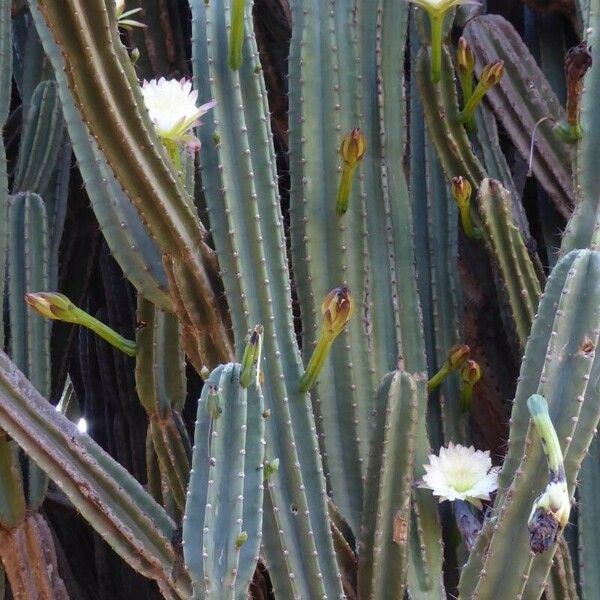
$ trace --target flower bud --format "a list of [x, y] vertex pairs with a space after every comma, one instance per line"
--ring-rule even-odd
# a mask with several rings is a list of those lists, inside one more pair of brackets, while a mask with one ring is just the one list
[[475, 58], [473, 52], [464, 37], [460, 37], [458, 42], [457, 57], [457, 63], [458, 69], [461, 75], [468, 75], [473, 73], [475, 64]]
[[451, 193], [460, 209], [464, 206], [468, 206], [472, 193], [472, 187], [469, 181], [465, 178], [461, 176], [457, 176], [452, 179], [451, 186]]
[[279, 467], [279, 458], [276, 458], [270, 461], [265, 461], [264, 466], [264, 480], [268, 480], [272, 475], [278, 471]]
[[260, 361], [261, 345], [261, 338], [263, 331], [262, 325], [256, 325], [252, 333], [246, 346], [241, 364], [242, 368], [240, 376], [240, 385], [243, 387], [247, 387], [251, 384], [253, 368]]
[[366, 140], [360, 128], [355, 128], [343, 138], [340, 149], [340, 152], [345, 163], [351, 167], [355, 167], [363, 157], [366, 151]]
[[328, 293], [322, 304], [322, 312], [324, 320], [324, 327], [327, 332], [335, 336], [339, 335], [350, 319], [354, 310], [354, 305], [352, 296], [349, 289], [345, 287], [335, 288]]
[[242, 531], [237, 537], [235, 543], [236, 548], [238, 549], [240, 548], [247, 542], [248, 538], [248, 534], [246, 531]]
[[488, 91], [500, 81], [504, 73], [504, 61], [495, 61], [495, 62], [487, 64], [483, 69], [480, 76], [480, 80], [485, 87], [486, 91]]
[[79, 319], [75, 305], [65, 295], [58, 293], [41, 292], [37, 293], [25, 293], [25, 302], [43, 316], [50, 319], [63, 321], [73, 323], [78, 323]]
[[472, 360], [467, 360], [461, 370], [461, 377], [464, 385], [472, 387], [480, 380], [481, 376], [481, 369], [479, 365], [476, 361]]
[[218, 386], [214, 385], [209, 385], [207, 398], [206, 409], [211, 418], [216, 419], [219, 417], [222, 411], [219, 394]]
[[448, 363], [451, 369], [455, 370], [461, 367], [468, 358], [470, 353], [470, 349], [468, 345], [464, 344], [460, 345], [456, 345], [450, 348], [447, 357]]

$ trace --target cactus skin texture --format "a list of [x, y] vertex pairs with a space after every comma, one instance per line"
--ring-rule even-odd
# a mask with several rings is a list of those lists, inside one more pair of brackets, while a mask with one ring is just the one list
[[[14, 361], [27, 375], [29, 379], [43, 395], [48, 396], [50, 391], [50, 322], [29, 310], [24, 301], [25, 292], [34, 289], [47, 289], [49, 281], [48, 238], [48, 228], [45, 205], [41, 197], [36, 194], [24, 193], [11, 197], [9, 211], [8, 291], [11, 329], [11, 356]], [[43, 501], [48, 483], [46, 475], [32, 464], [26, 479], [26, 493], [29, 508], [34, 510], [40, 506]]]
[[[185, 385], [184, 358], [181, 346], [181, 330], [178, 322], [174, 315], [158, 309], [143, 297], [139, 297], [137, 317], [140, 327], [136, 336], [136, 343], [138, 350], [136, 356], [136, 390], [149, 418], [148, 441], [157, 456], [161, 477], [172, 495], [174, 502], [181, 511], [184, 507], [190, 468], [191, 450], [185, 427], [180, 427], [181, 419], [179, 413], [185, 401]], [[149, 468], [152, 469], [153, 460], [149, 460]], [[169, 357], [168, 363], [162, 358]]]
[[[448, 570], [461, 567], [460, 598], [576, 599], [576, 577], [586, 600], [597, 592], [597, 464], [588, 458], [581, 473], [579, 523], [583, 559], [573, 570], [565, 537], [542, 555], [530, 554], [527, 524], [531, 506], [546, 484], [546, 460], [525, 403], [533, 393], [546, 397], [564, 454], [570, 497], [599, 419], [600, 264], [597, 167], [599, 58], [600, 0], [580, 1], [577, 12], [597, 60], [586, 81], [582, 119], [584, 138], [569, 148], [557, 140], [550, 120], [539, 126], [532, 169], [553, 213], [570, 218], [560, 259], [546, 282], [531, 247], [528, 217], [520, 201], [519, 160], [508, 163], [496, 118], [524, 156], [535, 123], [544, 116], [560, 122], [564, 112], [516, 31], [503, 17], [477, 14], [463, 5], [444, 19], [441, 81], [431, 83], [431, 51], [424, 11], [401, 0], [293, 0], [269, 3], [289, 9], [292, 29], [289, 57], [289, 139], [274, 143], [265, 77], [269, 43], [253, 30], [262, 6], [249, 0], [191, 0], [193, 73], [199, 104], [215, 98], [216, 106], [196, 130], [203, 147], [197, 157], [183, 148], [182, 173], [178, 173], [149, 119], [139, 87], [138, 74], [186, 72], [180, 1], [138, 0], [150, 27], [133, 33], [118, 27], [113, 0], [29, 0], [0, 3], [0, 113], [12, 166], [7, 174], [4, 140], [0, 140], [0, 299], [6, 296], [10, 341], [0, 340], [0, 554], [14, 596], [66, 599], [48, 526], [38, 511], [49, 476], [102, 538], [139, 573], [154, 580], [168, 600], [247, 600], [259, 558], [268, 571], [275, 599], [440, 600], [457, 591]], [[136, 434], [137, 460], [123, 459], [147, 489], [45, 400], [50, 391], [50, 324], [26, 309], [22, 296], [29, 291], [57, 291], [63, 221], [77, 178], [70, 180], [71, 150], [102, 233], [126, 276], [138, 292], [134, 395], [114, 388], [113, 379], [133, 385], [134, 373], [89, 333], [79, 339], [80, 370], [85, 372], [93, 360], [110, 406], [121, 401], [127, 417], [145, 409], [149, 427]], [[468, 415], [461, 411], [457, 376], [428, 398], [427, 380], [474, 326], [469, 304], [463, 329], [459, 271], [480, 262], [495, 275], [490, 293], [499, 297], [513, 358], [524, 352], [498, 493], [465, 564], [447, 526], [450, 510], [419, 485], [430, 450], [450, 441], [471, 444]], [[486, 64], [502, 58], [507, 73], [476, 112], [476, 131], [461, 126], [451, 39], [459, 26], [473, 48], [479, 74]], [[356, 313], [331, 347], [310, 395], [300, 388], [319, 334], [321, 304], [331, 289], [350, 288]], [[334, 206], [343, 167], [340, 145], [347, 133], [361, 130], [367, 150], [357, 166], [343, 215]], [[474, 187], [469, 215], [483, 239], [460, 245], [457, 215], [448, 182], [460, 175]], [[262, 354], [240, 382], [244, 346], [257, 322], [262, 328]], [[285, 143], [289, 141], [290, 215], [283, 212], [278, 189]], [[188, 392], [199, 395], [193, 449], [181, 415]], [[106, 296], [114, 291], [116, 275], [99, 263]], [[13, 78], [22, 106], [8, 118]], [[186, 381], [186, 358], [204, 379], [200, 393], [193, 375]], [[477, 244], [489, 253], [468, 262], [462, 253]], [[132, 65], [133, 42], [149, 50], [140, 63]], [[82, 372], [86, 397], [86, 402], [92, 376]], [[558, 84], [557, 53], [551, 61]], [[126, 423], [117, 415], [115, 433]], [[16, 69], [11, 80], [11, 45]]]
[[[258, 559], [262, 525], [264, 443], [264, 407], [261, 392], [253, 385], [242, 389], [240, 382], [241, 365], [231, 363], [219, 367], [212, 372], [205, 384], [198, 405], [191, 477], [183, 525], [183, 548], [186, 567], [191, 575], [195, 599], [244, 600]], [[219, 405], [215, 413], [211, 407], [211, 403]]]
[[378, 600], [402, 598], [405, 592], [408, 566], [408, 539], [411, 516], [411, 488], [413, 483], [415, 434], [418, 420], [418, 388], [409, 374], [398, 371], [385, 376], [377, 392], [374, 430], [371, 440], [370, 457], [367, 475], [365, 505], [377, 507], [365, 513], [359, 552], [358, 591], [360, 598]]
[[501, 280], [504, 284], [512, 314], [518, 341], [521, 348], [525, 346], [537, 308], [541, 291], [539, 281], [521, 234], [513, 221], [512, 201], [509, 193], [498, 181], [491, 179], [483, 179], [478, 194], [478, 207], [490, 254], [495, 257], [499, 269], [502, 274]]
[[[595, 355], [600, 329], [600, 253], [587, 250], [572, 251], [557, 264], [549, 279], [526, 347], [512, 413], [509, 447], [500, 476], [500, 485], [492, 516], [487, 520], [460, 579], [460, 598], [515, 597], [520, 594], [522, 598], [538, 598], [541, 594], [550, 568], [555, 547], [533, 559], [530, 553], [526, 524], [534, 499], [546, 486], [545, 458], [539, 440], [530, 428], [526, 400], [531, 394], [539, 393], [547, 399], [551, 417], [558, 434], [565, 460], [565, 467], [569, 493], [573, 495], [578, 472], [593, 436], [600, 414], [596, 384], [600, 375], [600, 359]], [[514, 532], [509, 538], [506, 531]]]
[[[217, 291], [214, 287], [216, 261], [212, 249], [204, 242], [205, 230], [192, 209], [192, 203], [149, 118], [133, 66], [119, 36], [113, 5], [108, 5], [102, 0], [86, 1], [85, 20], [87, 26], [81, 27], [78, 1], [40, 0], [39, 8], [63, 52], [66, 77], [76, 105], [80, 110], [86, 125], [96, 138], [115, 176], [140, 214], [162, 251], [175, 308], [183, 322], [186, 352], [198, 371], [206, 364], [213, 365], [230, 358], [233, 353], [224, 311], [216, 296]], [[120, 131], [120, 136], [114, 136], [112, 131]], [[83, 61], [75, 57], [87, 57]]]
[[208, 122], [198, 132], [202, 145], [200, 164], [207, 208], [231, 315], [237, 354], [241, 360], [248, 333], [258, 322], [264, 326], [263, 365], [265, 380], [263, 387], [265, 407], [272, 413], [266, 424], [266, 436], [269, 458], [280, 458], [278, 474], [269, 478], [265, 498], [263, 549], [275, 592], [282, 597], [341, 598], [342, 586], [335, 558], [327, 510], [326, 491], [314, 420], [307, 395], [299, 392], [298, 386], [302, 373], [302, 363], [294, 332], [283, 220], [277, 192], [277, 176], [274, 150], [268, 125], [269, 117], [264, 86], [253, 29], [250, 3], [246, 2], [246, 34], [241, 68], [235, 72], [227, 66], [227, 28], [230, 4], [225, 2], [206, 5], [202, 0], [191, 2], [193, 21], [193, 47], [195, 87], [199, 90], [199, 103], [215, 98], [214, 127]]
[[135, 569], [158, 582], [168, 598], [177, 597], [190, 598], [192, 585], [186, 575], [175, 568], [177, 558], [172, 541], [175, 534], [175, 524], [134, 478], [64, 416], [56, 411], [35, 389], [4, 353], [0, 351], [0, 426], [52, 479], [66, 494], [74, 505], [106, 541]]
[[495, 113], [523, 157], [528, 158], [532, 133], [537, 122], [544, 117], [549, 119], [537, 127], [532, 171], [554, 202], [557, 209], [565, 217], [569, 216], [574, 204], [574, 193], [572, 185], [571, 158], [570, 148], [556, 137], [554, 129], [564, 117], [564, 112], [546, 79], [513, 26], [500, 15], [483, 15], [470, 20], [464, 29], [464, 34], [476, 57], [476, 73], [479, 74], [485, 65], [494, 60], [503, 60], [506, 74], [486, 96]]

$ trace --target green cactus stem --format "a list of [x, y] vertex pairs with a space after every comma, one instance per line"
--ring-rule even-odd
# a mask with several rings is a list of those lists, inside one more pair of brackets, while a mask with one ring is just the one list
[[240, 68], [242, 60], [242, 54], [244, 39], [244, 20], [245, 4], [246, 0], [232, 0], [231, 13], [231, 20], [229, 36], [229, 49], [228, 58], [230, 69], [237, 70]]
[[300, 391], [305, 392], [312, 388], [316, 382], [333, 343], [338, 335], [342, 332], [354, 312], [354, 304], [349, 288], [334, 288], [325, 298], [322, 304], [323, 323], [317, 344], [312, 354], [304, 374], [299, 383]]
[[504, 73], [504, 63], [500, 60], [485, 66], [480, 75], [478, 83], [470, 98], [465, 104], [462, 111], [459, 114], [459, 121], [464, 124], [469, 122], [473, 122], [475, 112], [487, 92], [499, 83]]
[[137, 347], [135, 342], [125, 338], [108, 326], [73, 304], [67, 297], [62, 294], [50, 292], [25, 293], [25, 300], [33, 309], [46, 318], [75, 324], [87, 327], [114, 347], [132, 357], [136, 355]]
[[470, 351], [469, 346], [464, 344], [452, 347], [448, 352], [447, 358], [443, 366], [439, 369], [437, 373], [430, 378], [427, 384], [427, 388], [428, 392], [431, 392], [440, 386], [447, 377], [452, 373], [460, 369], [468, 358]]
[[176, 532], [176, 526], [166, 513], [128, 472], [105, 452], [86, 434], [82, 433], [39, 394], [4, 353], [0, 351], [0, 425], [52, 479], [66, 494], [74, 505], [86, 519], [105, 539], [134, 569], [148, 577], [155, 579], [167, 598], [190, 598], [191, 585], [186, 573], [176, 569], [175, 564], [180, 560], [172, 541]]

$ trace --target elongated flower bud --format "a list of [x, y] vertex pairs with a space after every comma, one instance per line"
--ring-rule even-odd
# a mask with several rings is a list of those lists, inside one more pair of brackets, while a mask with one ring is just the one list
[[366, 151], [366, 139], [360, 128], [355, 128], [344, 137], [341, 144], [340, 152], [345, 163], [354, 168], [363, 157]]
[[248, 387], [251, 383], [254, 366], [259, 362], [261, 349], [261, 343], [263, 331], [262, 325], [256, 325], [251, 334], [245, 349], [241, 365], [242, 367], [240, 378], [240, 385], [243, 387]]
[[473, 360], [467, 360], [462, 367], [460, 373], [461, 379], [460, 407], [462, 412], [467, 412], [471, 409], [474, 387], [481, 378], [481, 369], [479, 364]]
[[473, 52], [467, 42], [465, 38], [461, 36], [458, 41], [457, 58], [457, 62], [458, 70], [461, 75], [472, 75], [474, 71], [475, 59]]
[[76, 306], [63, 294], [51, 292], [25, 293], [25, 302], [43, 316], [50, 319], [81, 325], [90, 329], [109, 343], [129, 356], [135, 356], [137, 349], [136, 343], [125, 338], [108, 326]]
[[451, 184], [451, 193], [456, 202], [459, 209], [463, 229], [466, 235], [472, 239], [481, 239], [481, 233], [472, 223], [470, 203], [472, 192], [472, 186], [468, 180], [460, 176], [453, 178]]
[[342, 331], [350, 319], [354, 311], [354, 303], [349, 288], [343, 287], [341, 288], [336, 288], [329, 292], [323, 301], [321, 306], [323, 318], [323, 325], [325, 330], [331, 335], [336, 336]]
[[322, 305], [323, 323], [319, 339], [300, 382], [299, 386], [301, 391], [307, 391], [314, 385], [320, 372], [334, 340], [343, 330], [352, 316], [354, 309], [354, 302], [349, 289], [345, 287], [332, 289], [324, 299]]
[[487, 64], [481, 72], [480, 81], [486, 89], [486, 92], [494, 86], [498, 84], [504, 75], [504, 61], [495, 61], [495, 62]]
[[584, 78], [587, 72], [592, 65], [592, 57], [591, 50], [584, 41], [572, 48], [567, 52], [565, 60], [565, 71], [567, 86], [566, 117], [566, 122], [562, 123], [558, 130], [559, 137], [564, 141], [568, 143], [573, 143], [582, 138], [583, 133], [580, 122], [581, 104], [583, 90]]
[[504, 65], [503, 61], [496, 61], [486, 65], [481, 72], [477, 86], [471, 96], [465, 104], [459, 116], [459, 121], [464, 124], [471, 122], [474, 118], [475, 112], [486, 93], [490, 91], [493, 87], [499, 83], [503, 76], [504, 72]]
[[68, 297], [60, 293], [48, 292], [40, 292], [36, 293], [25, 293], [25, 302], [43, 316], [50, 319], [73, 323], [78, 323], [78, 317], [75, 306]]

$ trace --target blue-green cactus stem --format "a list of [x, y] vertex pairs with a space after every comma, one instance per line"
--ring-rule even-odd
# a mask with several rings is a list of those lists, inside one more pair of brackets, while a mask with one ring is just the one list
[[44, 196], [54, 170], [61, 155], [57, 150], [63, 143], [65, 132], [65, 126], [56, 82], [52, 81], [43, 81], [34, 90], [24, 124], [19, 147], [19, 156], [17, 161], [13, 184], [13, 192], [24, 191], [34, 192]]
[[545, 77], [519, 34], [511, 24], [500, 15], [486, 14], [470, 19], [466, 25], [463, 34], [475, 54], [476, 60], [475, 72], [481, 77], [486, 65], [499, 60], [504, 63], [505, 77], [486, 94], [486, 101], [493, 109], [496, 117], [521, 155], [526, 159], [530, 151], [532, 132], [540, 119], [547, 118], [537, 127], [532, 166], [536, 179], [545, 189], [562, 215], [568, 219], [574, 204], [574, 193], [571, 150], [555, 136], [553, 123], [561, 122], [564, 116], [564, 111]]
[[359, 553], [358, 590], [361, 597], [393, 600], [403, 597], [406, 589], [409, 544], [408, 544], [411, 515], [411, 490], [413, 479], [413, 463], [418, 404], [417, 387], [414, 381], [408, 374], [399, 371], [385, 376], [377, 393], [375, 427], [371, 442], [369, 466], [367, 476], [365, 507]]
[[172, 302], [167, 289], [168, 284], [160, 253], [156, 244], [145, 230], [140, 217], [121, 189], [96, 143], [89, 135], [69, 89], [62, 53], [53, 38], [36, 4], [31, 3], [30, 12], [46, 54], [53, 66], [65, 120], [79, 169], [82, 175], [91, 204], [110, 249], [126, 276], [143, 295], [165, 310], [173, 310]]
[[167, 597], [190, 598], [191, 586], [187, 574], [174, 568], [178, 559], [172, 541], [177, 527], [165, 512], [127, 471], [107, 454], [86, 434], [82, 433], [39, 394], [4, 353], [0, 352], [0, 425], [52, 479], [66, 494], [73, 504], [96, 530], [131, 567], [150, 578], [156, 579]]
[[[210, 222], [229, 305], [238, 355], [242, 354], [248, 331], [258, 322], [264, 326], [263, 354], [265, 379], [262, 385], [266, 406], [272, 413], [266, 424], [266, 438], [270, 454], [279, 458], [279, 471], [268, 479], [269, 501], [265, 506], [265, 521], [277, 523], [271, 534], [263, 537], [263, 547], [274, 587], [289, 596], [340, 597], [342, 588], [336, 565], [326, 505], [325, 482], [313, 415], [306, 395], [297, 391], [302, 368], [293, 325], [290, 287], [284, 229], [277, 189], [277, 174], [263, 74], [260, 69], [250, 7], [246, 2], [245, 59], [237, 72], [227, 66], [228, 3], [211, 3], [207, 6], [200, 0], [192, 2], [194, 41], [193, 47], [195, 80], [200, 102], [215, 98], [215, 124], [206, 123], [198, 132], [203, 145], [200, 157], [202, 180]], [[329, 198], [329, 206], [333, 208], [334, 192]], [[309, 351], [314, 338], [309, 338]]]
[[[228, 364], [213, 371], [204, 387], [198, 406], [192, 471], [184, 519], [183, 536], [185, 562], [192, 578], [195, 598], [240, 600], [247, 597], [248, 587], [257, 563], [262, 527], [264, 438], [264, 423], [262, 398], [255, 387], [241, 388], [239, 378], [242, 370], [240, 364]], [[222, 411], [217, 420], [211, 417], [205, 406], [211, 396], [211, 389], [216, 389], [222, 401]]]
[[[600, 356], [594, 353], [600, 333], [600, 253], [583, 250], [572, 252], [557, 263], [547, 283], [526, 347], [511, 417], [509, 447], [499, 478], [499, 487], [492, 518], [485, 522], [475, 547], [461, 575], [460, 588], [461, 597], [508, 597], [539, 598], [547, 580], [556, 544], [534, 558], [530, 550], [529, 535], [526, 525], [537, 495], [548, 483], [546, 461], [541, 444], [531, 436], [527, 399], [535, 393], [545, 397], [563, 455], [567, 487], [566, 504], [573, 494], [580, 466], [590, 444], [600, 416], [595, 383], [600, 375]], [[504, 535], [506, 530], [513, 532], [509, 538]]]

